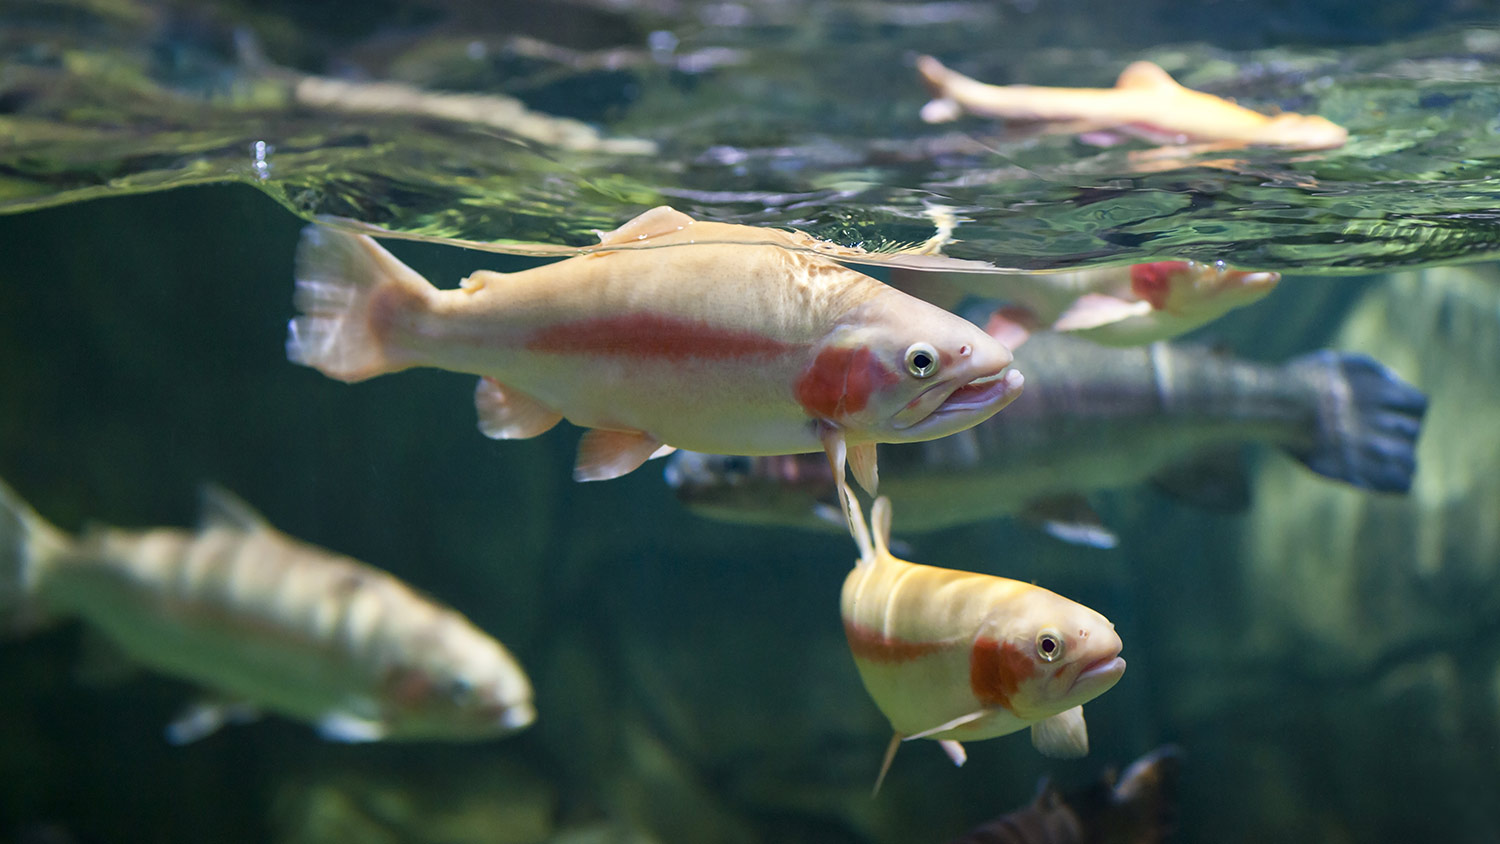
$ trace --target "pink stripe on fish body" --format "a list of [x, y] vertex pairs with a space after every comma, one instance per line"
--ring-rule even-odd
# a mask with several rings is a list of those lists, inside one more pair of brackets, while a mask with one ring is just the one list
[[533, 333], [526, 341], [526, 348], [531, 351], [559, 354], [589, 354], [616, 357], [664, 360], [678, 362], [689, 360], [722, 360], [774, 356], [798, 349], [798, 345], [751, 331], [721, 328], [706, 322], [646, 312], [625, 315], [589, 318], [550, 326]]

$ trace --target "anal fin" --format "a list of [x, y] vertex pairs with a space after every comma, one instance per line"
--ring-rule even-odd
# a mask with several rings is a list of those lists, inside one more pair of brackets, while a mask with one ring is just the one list
[[254, 705], [241, 701], [204, 700], [195, 702], [186, 707], [165, 729], [165, 738], [171, 744], [179, 746], [197, 741], [214, 733], [227, 724], [247, 723], [260, 717], [260, 712]]
[[641, 431], [621, 431], [601, 429], [588, 429], [580, 439], [574, 473], [574, 479], [581, 482], [613, 479], [625, 475], [639, 467], [663, 449], [661, 442]]
[[346, 743], [366, 743], [378, 741], [386, 737], [389, 731], [381, 722], [340, 711], [334, 711], [327, 714], [316, 723], [318, 733], [324, 740]]
[[495, 439], [528, 439], [548, 431], [562, 420], [562, 415], [526, 394], [504, 385], [489, 377], [481, 377], [476, 387], [475, 398], [479, 429], [485, 436]]

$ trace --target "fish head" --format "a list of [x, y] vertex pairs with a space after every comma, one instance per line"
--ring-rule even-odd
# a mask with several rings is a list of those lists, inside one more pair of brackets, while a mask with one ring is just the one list
[[837, 502], [832, 470], [825, 455], [815, 453], [771, 456], [742, 456], [720, 455], [678, 450], [666, 459], [664, 478], [681, 502], [696, 514], [717, 520], [749, 524], [791, 525], [809, 528], [845, 530], [842, 512]]
[[1284, 113], [1272, 117], [1260, 133], [1264, 143], [1289, 149], [1310, 150], [1334, 149], [1344, 145], [1349, 137], [1347, 129], [1321, 116], [1292, 113]]
[[964, 430], [987, 419], [1019, 395], [1024, 379], [1011, 368], [1012, 352], [973, 323], [942, 309], [885, 286], [878, 293], [850, 310], [838, 327], [817, 344], [794, 384], [795, 397], [809, 415], [842, 428], [849, 442], [907, 442], [934, 439]]
[[1180, 317], [1206, 321], [1266, 296], [1280, 280], [1280, 274], [1275, 272], [1245, 271], [1230, 269], [1222, 262], [1205, 263], [1194, 261], [1159, 261], [1135, 265], [1130, 268], [1131, 289], [1133, 294], [1151, 304], [1154, 310], [1167, 312]]
[[529, 726], [536, 718], [530, 682], [512, 655], [499, 643], [457, 615], [440, 620], [407, 662], [390, 669], [382, 689], [383, 707], [393, 735], [410, 738], [461, 740], [489, 738], [517, 732]]
[[1111, 622], [1095, 610], [1041, 588], [1033, 586], [1014, 606], [1010, 606], [983, 625], [976, 639], [971, 664], [971, 682], [978, 697], [1009, 709], [1024, 720], [1039, 721], [1091, 700], [1111, 688], [1124, 673], [1125, 662], [1119, 655], [1123, 645]]

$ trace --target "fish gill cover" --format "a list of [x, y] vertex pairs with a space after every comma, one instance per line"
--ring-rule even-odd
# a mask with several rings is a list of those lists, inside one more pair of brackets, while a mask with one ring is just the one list
[[[959, 222], [948, 256], [1015, 268], [1042, 269], [1168, 257], [1324, 273], [1475, 260], [1499, 253], [1496, 115], [1500, 109], [1500, 30], [1448, 29], [1373, 46], [1312, 46], [1230, 50], [1190, 41], [1204, 31], [1184, 21], [1149, 34], [1127, 20], [1114, 37], [1020, 3], [868, 4], [565, 3], [565, 24], [507, 6], [438, 2], [383, 6], [353, 22], [287, 5], [253, 13], [234, 4], [158, 5], [121, 0], [90, 4], [15, 2], [0, 10], [0, 212], [10, 213], [101, 196], [228, 181], [255, 185], [304, 218], [333, 213], [418, 237], [483, 242], [498, 251], [527, 253], [535, 244], [579, 248], [645, 208], [668, 203], [699, 219], [798, 228], [839, 243], [879, 252], [922, 241], [932, 233], [929, 208], [949, 207]], [[1130, 60], [1152, 59], [1185, 84], [1259, 109], [1323, 115], [1351, 130], [1343, 148], [1316, 152], [1256, 148], [1164, 155], [1139, 140], [1101, 149], [1069, 135], [1019, 135], [981, 117], [930, 127], [917, 116], [927, 97], [912, 66], [924, 52], [986, 82], [1107, 87]], [[1293, 22], [1303, 38], [1330, 42], [1389, 37], [1307, 19]]]

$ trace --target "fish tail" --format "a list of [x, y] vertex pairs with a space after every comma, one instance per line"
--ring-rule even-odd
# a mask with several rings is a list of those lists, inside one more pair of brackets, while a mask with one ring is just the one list
[[401, 348], [394, 335], [407, 316], [423, 310], [434, 287], [371, 238], [316, 224], [303, 229], [296, 257], [296, 289], [294, 303], [301, 314], [290, 322], [286, 349], [289, 360], [314, 368], [327, 376], [352, 383], [415, 365], [413, 355]]
[[37, 597], [45, 575], [52, 562], [71, 545], [67, 536], [44, 520], [4, 482], [0, 480], [0, 633], [24, 633], [45, 625], [49, 620], [38, 604]]
[[1311, 448], [1288, 450], [1316, 473], [1373, 491], [1405, 493], [1410, 489], [1416, 466], [1416, 446], [1427, 405], [1426, 395], [1383, 365], [1363, 354], [1335, 352], [1324, 350], [1292, 360], [1291, 367], [1302, 372], [1310, 383], [1319, 385], [1318, 418]]

